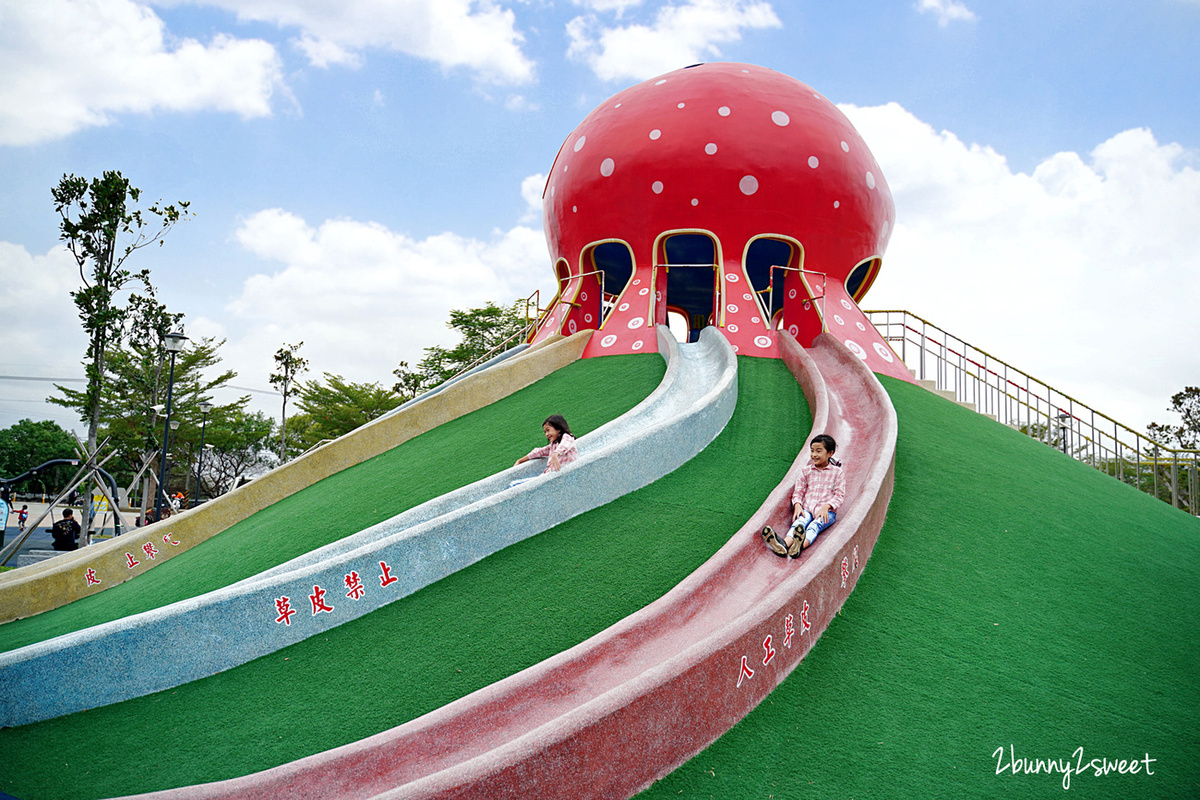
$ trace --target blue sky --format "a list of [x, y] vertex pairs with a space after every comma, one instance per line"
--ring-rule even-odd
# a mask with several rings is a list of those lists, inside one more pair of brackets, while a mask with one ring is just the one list
[[[993, 3], [982, 0], [817, 3], [752, 0], [607, 0], [480, 2], [461, 0], [224, 0], [139, 3], [128, 0], [0, 0], [0, 375], [78, 377], [84, 344], [68, 293], [79, 281], [60, 246], [49, 190], [64, 172], [92, 176], [118, 168], [152, 199], [190, 200], [196, 217], [134, 263], [150, 268], [169, 308], [186, 314], [189, 335], [220, 336], [237, 385], [265, 390], [274, 350], [302, 339], [313, 370], [386, 383], [398, 360], [418, 361], [423, 347], [449, 341], [443, 325], [448, 309], [553, 291], [537, 205], [543, 179], [562, 141], [595, 105], [633, 83], [690, 63], [723, 60], [757, 63], [804, 80], [843, 107], [879, 160], [897, 201], [897, 228], [866, 307], [904, 307], [1135, 427], [1168, 419], [1168, 395], [1200, 380], [1193, 305], [1200, 292], [1199, 66], [1200, 1]], [[41, 402], [51, 386], [37, 381], [0, 380], [0, 428], [26, 416], [83, 429], [69, 413]], [[255, 393], [255, 405], [275, 412], [271, 395]]]

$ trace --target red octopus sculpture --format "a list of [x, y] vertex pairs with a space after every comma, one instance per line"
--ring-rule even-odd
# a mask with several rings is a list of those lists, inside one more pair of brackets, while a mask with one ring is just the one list
[[543, 196], [544, 225], [560, 289], [532, 340], [597, 327], [584, 356], [656, 350], [654, 325], [668, 323], [694, 341], [702, 327], [717, 326], [741, 355], [777, 356], [776, 330], [788, 330], [806, 346], [824, 329], [834, 332], [877, 371], [894, 373], [903, 366], [858, 310], [857, 303], [875, 280], [894, 221], [894, 204], [879, 166], [851, 123], [829, 100], [799, 80], [765, 68], [739, 63], [712, 63], [680, 69], [630, 87], [602, 103], [567, 137], [549, 174]]

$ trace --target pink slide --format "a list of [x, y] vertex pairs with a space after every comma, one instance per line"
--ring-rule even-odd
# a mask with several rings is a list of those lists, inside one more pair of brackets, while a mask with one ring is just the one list
[[412, 721], [363, 740], [249, 776], [145, 795], [156, 798], [281, 798], [619, 797], [632, 795], [688, 760], [744, 717], [796, 667], [852, 591], [878, 537], [892, 492], [897, 426], [895, 413], [883, 388], [859, 358], [829, 334], [821, 334], [806, 352], [785, 332], [778, 340], [783, 359], [801, 384], [813, 411], [813, 433], [829, 432], [839, 443], [837, 455], [847, 466], [848, 492], [837, 522], [798, 560], [777, 558], [762, 545], [759, 532], [766, 523], [785, 528], [790, 518], [790, 492], [795, 474], [808, 457], [806, 446], [785, 478], [741, 530], [706, 563], [660, 599], [573, 648]]

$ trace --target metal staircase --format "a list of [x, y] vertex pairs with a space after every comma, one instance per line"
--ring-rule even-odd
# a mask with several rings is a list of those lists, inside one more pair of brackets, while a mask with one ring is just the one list
[[959, 338], [906, 310], [876, 310], [863, 312], [924, 387], [1043, 442], [1107, 474], [1193, 515], [1200, 515], [1200, 451], [1176, 449], [1161, 444]]

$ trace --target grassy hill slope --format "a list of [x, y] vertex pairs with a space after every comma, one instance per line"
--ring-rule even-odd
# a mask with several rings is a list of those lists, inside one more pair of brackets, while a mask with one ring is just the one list
[[[1200, 797], [1200, 522], [1041, 444], [911, 385], [884, 378], [900, 418], [896, 488], [882, 536], [856, 589], [818, 644], [791, 676], [739, 725], [681, 768], [643, 793], [640, 798], [1099, 797]], [[1152, 773], [1119, 774], [1092, 759], [1140, 759], [1149, 756]], [[1055, 771], [1028, 774], [1021, 759], [1055, 760]], [[1064, 793], [1061, 764], [1084, 765]]]
[[128, 582], [43, 614], [0, 625], [0, 652], [205, 593], [250, 576], [387, 519], [428, 500], [511, 466], [516, 458], [545, 442], [540, 424], [550, 413], [562, 413], [580, 436], [630, 410], [658, 386], [666, 370], [660, 356], [649, 354], [577, 361], [509, 397], [433, 429], [367, 461], [330, 476], [241, 521], [225, 531]]
[[[223, 673], [156, 694], [54, 720], [0, 731], [0, 789], [25, 800], [109, 797], [237, 776], [277, 765], [388, 729], [567, 649], [657, 599], [705, 561], [734, 534], [785, 474], [810, 432], [811, 416], [798, 385], [781, 361], [739, 357], [739, 404], [725, 431], [697, 457], [655, 483], [497, 553], [410, 596], [335, 629]], [[566, 396], [588, 398], [577, 386], [561, 385]], [[504, 457], [511, 463], [515, 446], [509, 441]]]

